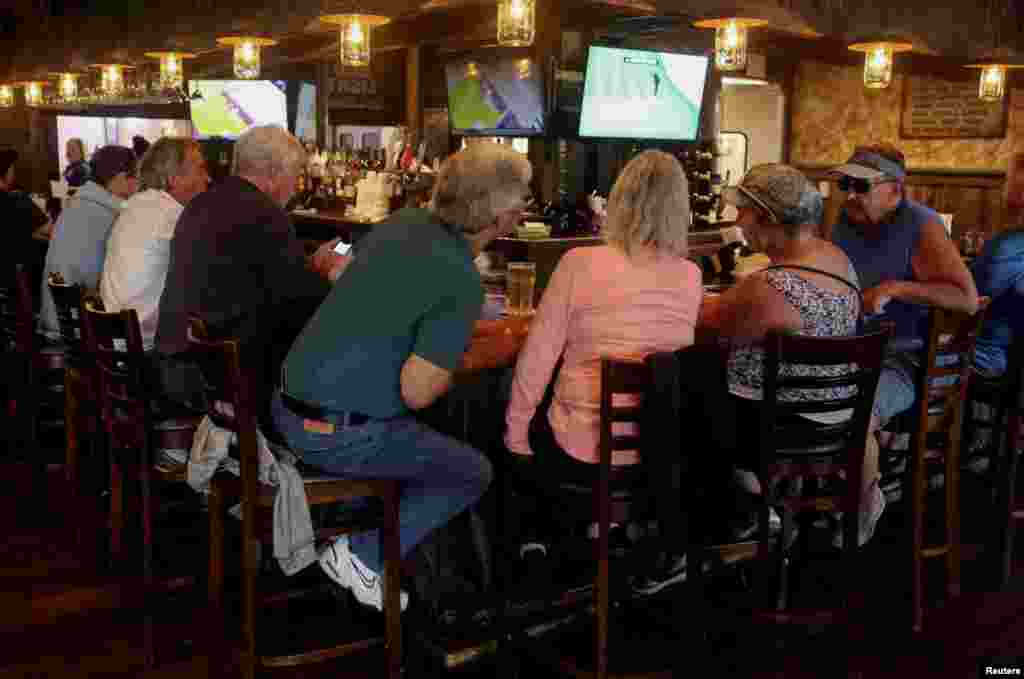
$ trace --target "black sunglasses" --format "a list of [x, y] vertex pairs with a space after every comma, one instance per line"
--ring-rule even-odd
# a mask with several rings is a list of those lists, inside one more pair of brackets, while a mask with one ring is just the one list
[[866, 179], [846, 176], [842, 176], [837, 182], [838, 189], [844, 192], [852, 192], [858, 194], [865, 194], [870, 192], [873, 186], [891, 181], [892, 180], [885, 179], [878, 181], [873, 181]]

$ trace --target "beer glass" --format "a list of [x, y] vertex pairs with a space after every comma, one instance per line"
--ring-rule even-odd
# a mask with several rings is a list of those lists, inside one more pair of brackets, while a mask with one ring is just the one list
[[536, 277], [536, 268], [534, 263], [525, 262], [508, 263], [506, 285], [507, 289], [506, 308], [508, 314], [514, 316], [525, 316], [531, 314], [533, 310], [533, 300]]

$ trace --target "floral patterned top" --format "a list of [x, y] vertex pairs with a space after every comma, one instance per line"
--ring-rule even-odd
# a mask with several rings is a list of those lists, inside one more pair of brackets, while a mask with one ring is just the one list
[[[802, 323], [801, 335], [822, 337], [848, 336], [855, 333], [860, 311], [860, 296], [852, 289], [840, 294], [829, 291], [807, 280], [793, 270], [775, 269], [762, 273], [766, 282], [784, 295], [787, 302], [799, 311]], [[727, 372], [730, 392], [744, 398], [759, 400], [763, 398], [763, 351], [759, 346], [735, 348], [729, 356]], [[791, 389], [780, 392], [779, 401], [817, 400], [850, 397], [857, 391], [853, 386], [824, 389]], [[817, 366], [786, 364], [779, 369], [783, 376], [840, 376], [848, 369], [844, 366]], [[859, 282], [851, 265], [848, 279], [855, 285]], [[807, 415], [813, 419], [823, 418], [830, 414]]]

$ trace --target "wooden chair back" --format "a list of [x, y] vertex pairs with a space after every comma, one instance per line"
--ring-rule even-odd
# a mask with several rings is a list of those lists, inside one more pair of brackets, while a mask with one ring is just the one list
[[[891, 335], [891, 327], [887, 326], [874, 332], [854, 337], [812, 337], [771, 332], [767, 334], [764, 343], [763, 401], [761, 411], [761, 460], [771, 460], [778, 456], [815, 454], [831, 456], [850, 454], [864, 456], [864, 446], [886, 345]], [[839, 413], [851, 409], [852, 417], [835, 424], [825, 424], [804, 418], [799, 421], [799, 426], [782, 424], [795, 415]], [[795, 366], [833, 368], [829, 375], [804, 375]], [[826, 395], [829, 388], [847, 391], [847, 396], [832, 399]], [[782, 393], [800, 395], [799, 399], [779, 399]]]
[[30, 280], [27, 272], [19, 264], [6, 268], [0, 275], [0, 341], [5, 351], [21, 352], [26, 356], [32, 355], [37, 347], [34, 326], [34, 315]]
[[145, 451], [140, 463], [145, 466], [150, 465], [148, 439], [151, 428], [150, 391], [146, 376], [146, 360], [143, 352], [140, 326], [135, 309], [126, 309], [119, 312], [107, 312], [102, 309], [102, 302], [92, 297], [85, 299], [82, 306], [82, 327], [86, 349], [94, 367], [100, 417], [111, 445], [118, 448], [137, 447]]
[[70, 366], [81, 368], [85, 363], [84, 357], [85, 351], [81, 328], [81, 315], [83, 288], [78, 284], [67, 284], [59, 272], [50, 273], [47, 279], [47, 285], [53, 299], [64, 349], [65, 363]]
[[999, 523], [996, 530], [997, 584], [1000, 590], [1005, 589], [1009, 584], [1013, 569], [1016, 527], [1017, 522], [1024, 520], [1024, 507], [1018, 506], [1017, 485], [1020, 466], [1021, 450], [1024, 439], [1021, 432], [1024, 425], [1024, 337], [1015, 336], [1010, 348], [1007, 371], [1002, 382], [1001, 401], [997, 409], [997, 417], [994, 429], [998, 447], [993, 468], [996, 491], [996, 510]]
[[919, 436], [940, 429], [949, 431], [949, 436], [959, 444], [963, 415], [963, 404], [966, 400], [975, 342], [983, 324], [985, 312], [990, 300], [986, 297], [981, 297], [977, 313], [970, 314], [933, 307], [929, 310], [925, 337], [926, 343], [922, 362], [917, 373], [915, 387], [918, 398], [916, 409], [916, 425]]
[[253, 390], [248, 387], [249, 382], [242, 368], [241, 345], [237, 338], [213, 339], [204, 320], [190, 315], [188, 333], [189, 355], [200, 367], [205, 383], [204, 387], [209, 407], [207, 414], [216, 425], [235, 432], [238, 438], [238, 454], [240, 461], [244, 501], [246, 497], [254, 499], [248, 505], [255, 508], [259, 474], [258, 424], [255, 406], [252, 401]]

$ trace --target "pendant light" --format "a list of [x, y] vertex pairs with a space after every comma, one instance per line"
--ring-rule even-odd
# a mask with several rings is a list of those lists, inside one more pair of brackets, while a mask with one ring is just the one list
[[178, 51], [156, 51], [144, 53], [148, 57], [158, 59], [160, 63], [160, 88], [166, 90], [170, 89], [177, 90], [182, 89], [184, 84], [184, 59], [194, 58], [196, 54]]
[[101, 82], [100, 89], [102, 94], [107, 97], [118, 97], [122, 95], [125, 89], [124, 74], [124, 70], [131, 67], [120, 64], [96, 64], [94, 67], [101, 69]]
[[535, 37], [535, 26], [536, 4], [535, 0], [499, 0], [497, 23], [498, 28], [497, 39], [498, 44], [502, 46], [517, 47], [532, 45]]
[[14, 94], [13, 85], [5, 84], [0, 86], [0, 108], [9, 108], [14, 106]]
[[78, 80], [80, 74], [68, 72], [55, 73], [58, 80], [58, 96], [61, 102], [68, 103], [75, 103], [78, 99]]
[[369, 68], [371, 61], [371, 31], [373, 27], [384, 25], [391, 20], [387, 17], [376, 15], [351, 13], [330, 15], [319, 17], [321, 22], [339, 26], [339, 63], [344, 68], [352, 68], [365, 69]]
[[698, 28], [713, 28], [715, 32], [715, 64], [719, 71], [726, 72], [744, 71], [747, 65], [748, 57], [748, 33], [749, 29], [767, 25], [767, 20], [745, 17], [722, 17], [696, 21], [693, 25]]
[[233, 48], [233, 66], [235, 77], [239, 79], [258, 79], [261, 72], [261, 48], [277, 45], [277, 41], [268, 38], [249, 36], [227, 36], [216, 39], [219, 45]]
[[885, 40], [878, 40], [855, 43], [848, 46], [851, 51], [863, 52], [865, 56], [865, 63], [863, 75], [863, 81], [866, 88], [871, 89], [881, 89], [886, 88], [891, 84], [893, 69], [893, 54], [913, 50], [913, 45], [908, 42]]
[[965, 66], [967, 68], [980, 69], [978, 97], [983, 101], [992, 103], [1002, 101], [1006, 94], [1008, 75], [1010, 69], [1024, 68], [1024, 60], [1010, 49], [1001, 48], [984, 53], [976, 62]]
[[25, 99], [26, 105], [34, 107], [42, 104], [42, 83], [37, 81], [28, 81], [24, 83], [25, 87]]

